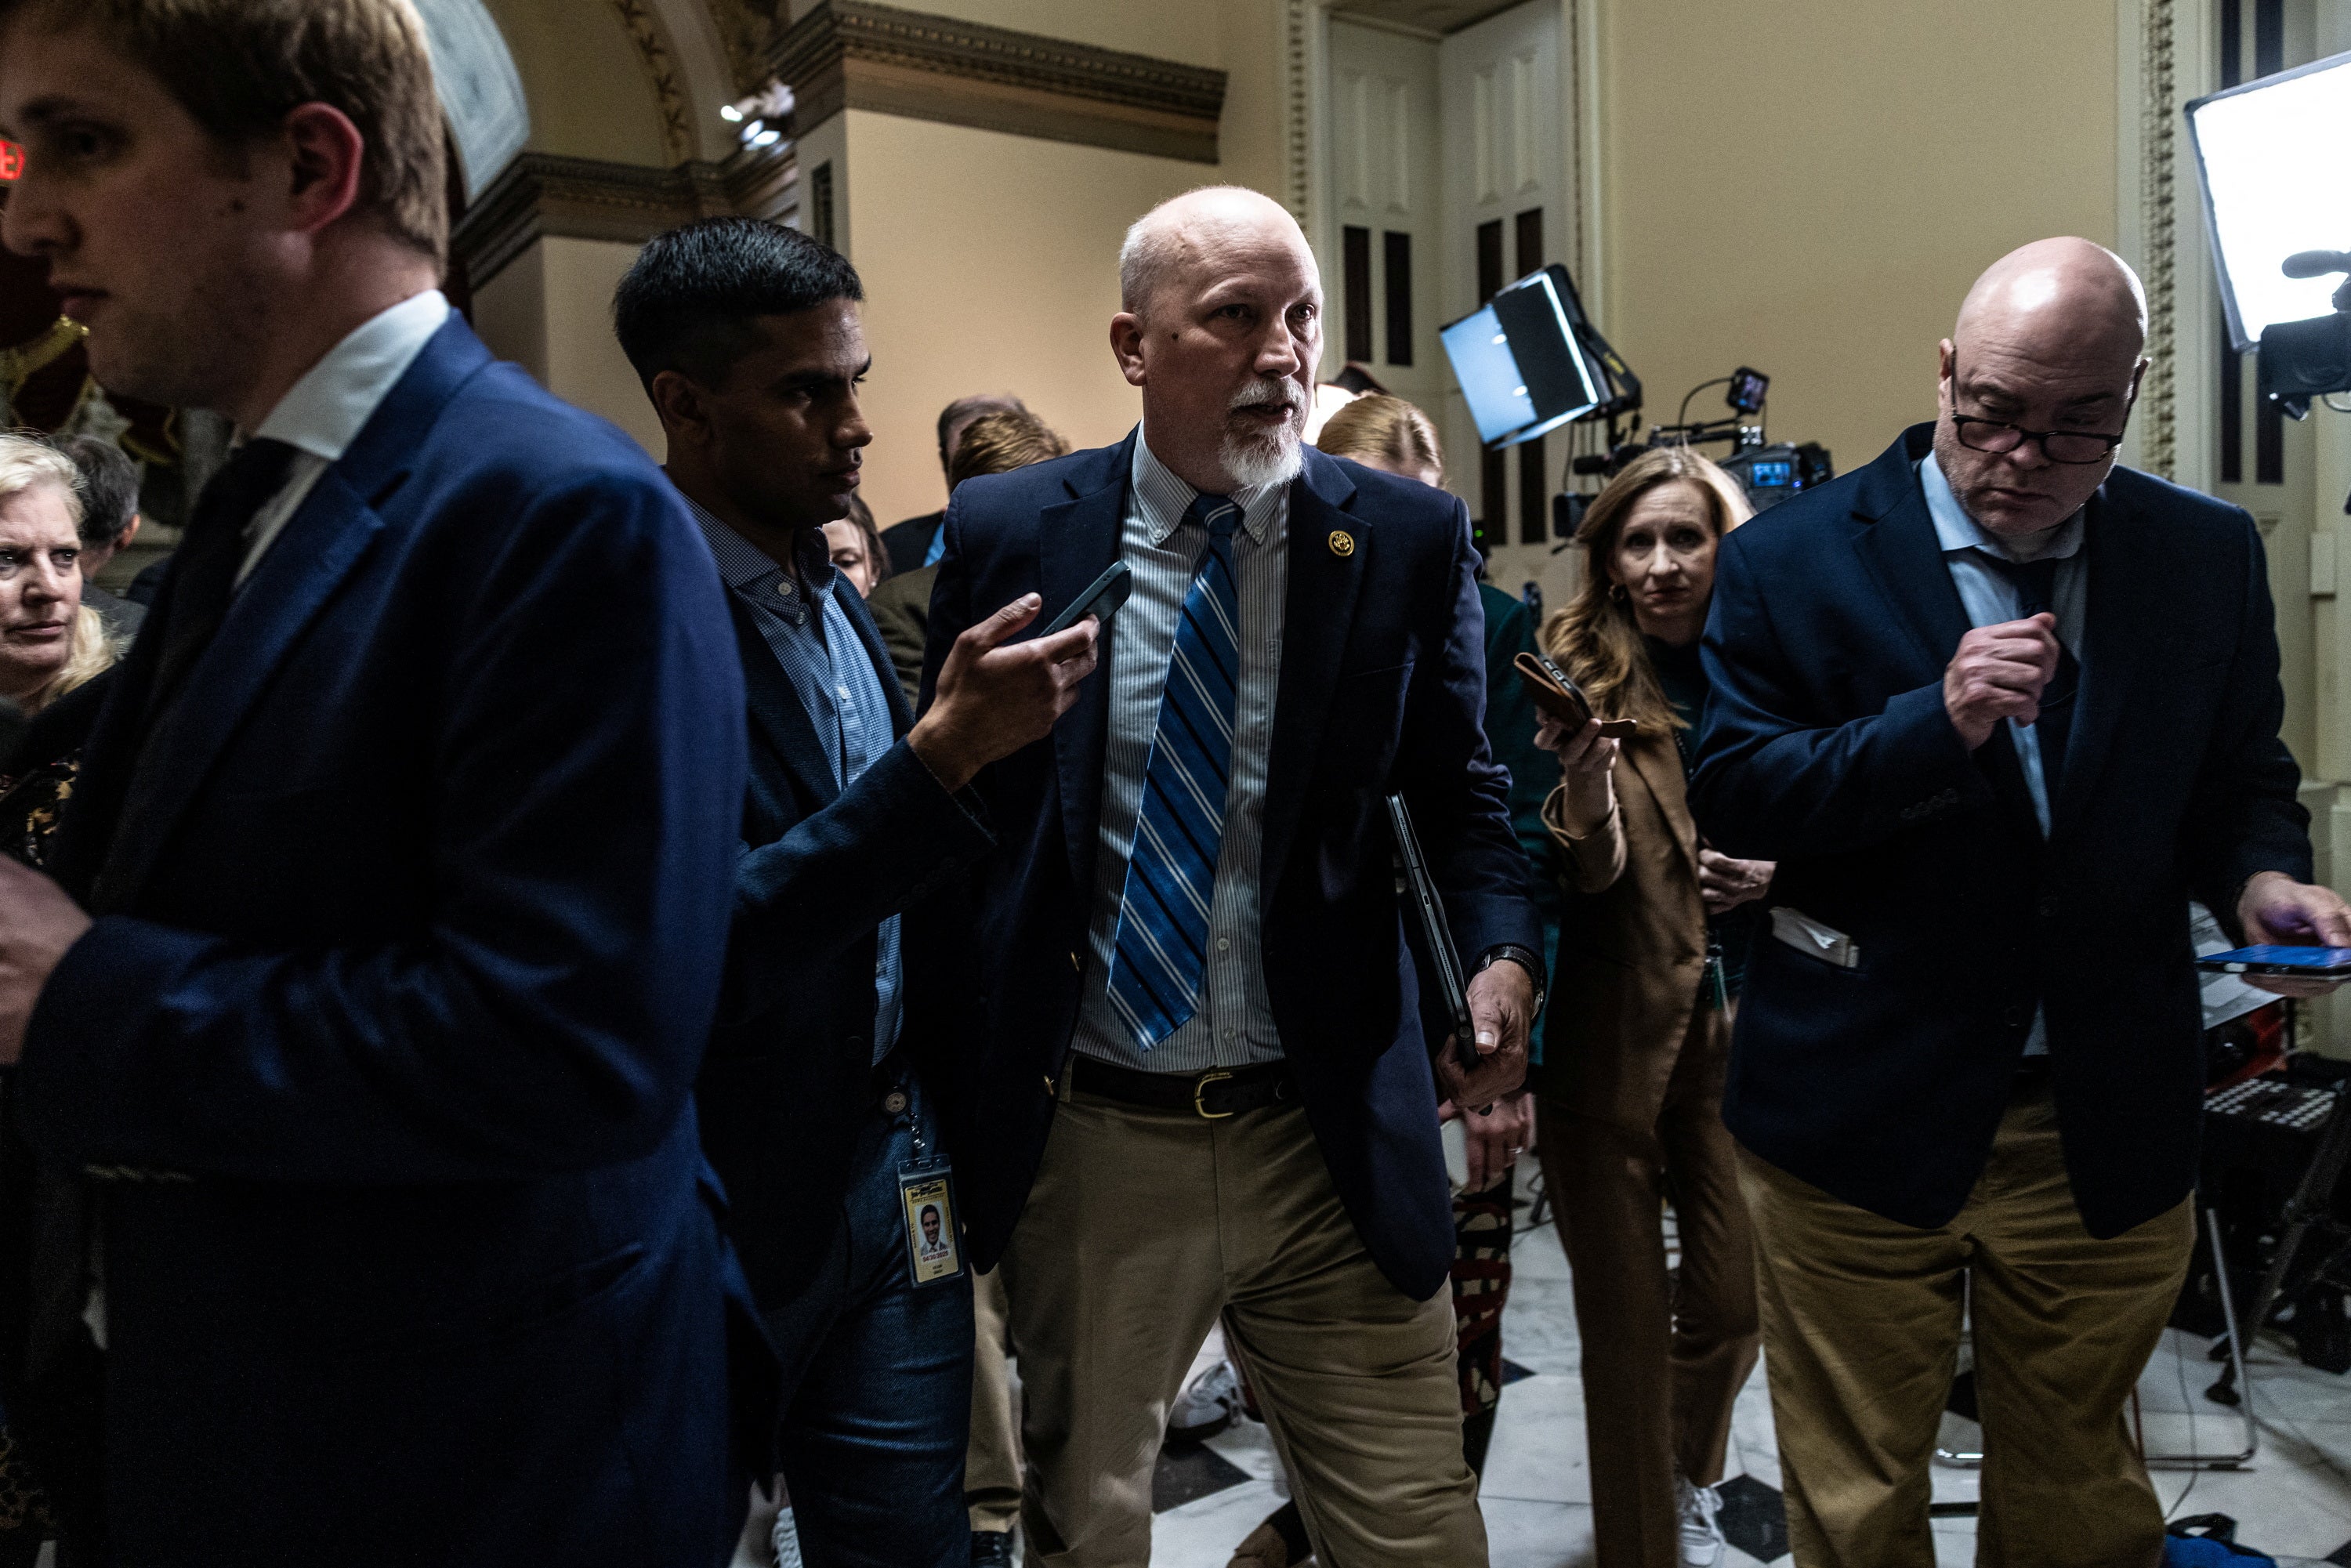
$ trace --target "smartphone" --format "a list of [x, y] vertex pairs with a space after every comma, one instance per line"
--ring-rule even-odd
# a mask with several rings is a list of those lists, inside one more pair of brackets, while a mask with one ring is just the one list
[[1132, 590], [1132, 569], [1122, 559], [1110, 566], [1039, 635], [1049, 637], [1069, 630], [1088, 615], [1096, 617], [1105, 632], [1117, 609], [1126, 601]]
[[2351, 979], [2351, 948], [2260, 945], [2217, 953], [2198, 958], [2194, 965], [2199, 969], [2229, 974], [2290, 977], [2317, 979]]
[[[1575, 682], [1555, 663], [1539, 652], [1522, 652], [1514, 658], [1514, 670], [1533, 698], [1539, 710], [1575, 729], [1594, 717], [1588, 697]], [[1602, 720], [1600, 732], [1604, 737], [1622, 738], [1637, 733], [1637, 726], [1631, 720]]]

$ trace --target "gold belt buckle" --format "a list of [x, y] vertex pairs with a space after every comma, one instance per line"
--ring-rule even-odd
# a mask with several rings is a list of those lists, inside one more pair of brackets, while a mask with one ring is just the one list
[[1200, 1075], [1196, 1082], [1193, 1098], [1193, 1106], [1196, 1113], [1204, 1119], [1226, 1119], [1235, 1115], [1234, 1112], [1213, 1113], [1205, 1108], [1203, 1097], [1206, 1088], [1213, 1082], [1231, 1079], [1235, 1074], [1225, 1070], [1212, 1070]]

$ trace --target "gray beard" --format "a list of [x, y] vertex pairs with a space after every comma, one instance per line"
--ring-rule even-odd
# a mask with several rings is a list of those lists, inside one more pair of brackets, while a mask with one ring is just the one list
[[1232, 478], [1237, 489], [1246, 490], [1287, 484], [1297, 477], [1302, 468], [1302, 441], [1294, 422], [1270, 439], [1252, 439], [1228, 434], [1219, 453], [1221, 464]]

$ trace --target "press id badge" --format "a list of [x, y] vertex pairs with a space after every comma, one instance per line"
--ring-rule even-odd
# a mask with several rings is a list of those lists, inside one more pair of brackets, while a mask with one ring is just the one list
[[917, 1286], [956, 1278], [963, 1272], [948, 1167], [944, 1163], [918, 1167], [902, 1167], [898, 1177], [907, 1234], [911, 1279]]

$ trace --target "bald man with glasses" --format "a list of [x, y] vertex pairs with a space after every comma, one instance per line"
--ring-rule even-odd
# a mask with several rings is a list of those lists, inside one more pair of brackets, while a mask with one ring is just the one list
[[1932, 1568], [1928, 1465], [1966, 1313], [1986, 1438], [1978, 1563], [2052, 1568], [2152, 1568], [2164, 1522], [2121, 1410], [2177, 1297], [2190, 1251], [2203, 1066], [2188, 904], [2200, 899], [2245, 941], [2351, 946], [2351, 911], [2313, 876], [2297, 767], [2280, 740], [2279, 658], [2261, 538], [2245, 512], [2115, 463], [2146, 363], [2144, 293], [2123, 261], [2086, 240], [2057, 238], [2002, 257], [1972, 287], [1939, 354], [1938, 412], [1866, 467], [1777, 508], [1725, 539], [1705, 654], [1714, 684], [1691, 789], [1694, 815], [1723, 853], [1775, 861], [1771, 934], [1751, 956], [1724, 1106], [1756, 1228], [1765, 1342], [1793, 1550], [1799, 1568]]

